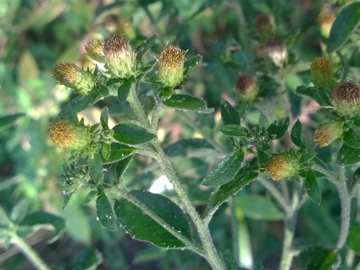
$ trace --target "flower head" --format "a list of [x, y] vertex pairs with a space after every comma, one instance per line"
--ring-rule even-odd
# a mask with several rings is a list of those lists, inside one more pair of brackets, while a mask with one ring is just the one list
[[103, 52], [104, 52], [104, 57], [106, 61], [108, 69], [116, 76], [119, 78], [124, 78], [124, 79], [128, 78], [136, 73], [136, 53], [132, 49], [128, 40], [123, 37], [119, 35], [113, 34], [105, 40]]
[[334, 89], [331, 95], [335, 110], [340, 116], [347, 116], [354, 117], [360, 113], [360, 86], [352, 81], [346, 81], [338, 86]]
[[321, 57], [316, 57], [313, 61], [310, 66], [310, 70], [312, 75], [312, 80], [315, 86], [322, 87], [329, 89], [331, 89], [336, 85], [336, 81], [333, 72], [333, 62], [327, 58]]
[[317, 18], [317, 22], [320, 26], [321, 32], [323, 36], [328, 37], [329, 37], [331, 29], [333, 24], [336, 19], [335, 15], [329, 11], [322, 11]]
[[82, 150], [88, 146], [92, 140], [93, 136], [87, 127], [82, 125], [69, 122], [56, 122], [51, 124], [49, 134], [52, 141], [55, 146], [61, 147], [65, 148], [69, 150]]
[[253, 101], [257, 96], [258, 92], [258, 88], [255, 82], [252, 77], [246, 74], [239, 75], [236, 81], [236, 88], [239, 92], [241, 96], [240, 97], [242, 100], [247, 101]]
[[72, 62], [58, 62], [55, 66], [53, 70], [53, 77], [61, 84], [73, 89], [83, 95], [87, 95], [92, 89], [96, 81], [96, 77], [92, 74], [86, 71], [85, 71], [78, 67]]
[[265, 14], [259, 14], [256, 18], [256, 23], [255, 21], [257, 31], [260, 35], [264, 37], [268, 37], [274, 33], [275, 31], [275, 23], [273, 18]]
[[299, 165], [298, 158], [292, 154], [288, 153], [282, 153], [282, 154], [275, 156], [274, 156], [266, 163], [265, 164], [265, 172], [269, 174], [276, 181], [277, 181], [284, 178], [288, 178], [293, 176], [297, 173], [299, 169]]
[[265, 55], [271, 59], [276, 66], [283, 66], [287, 57], [287, 50], [285, 45], [281, 38], [270, 38], [265, 42], [264, 47], [264, 51]]
[[343, 134], [344, 129], [343, 128], [343, 124], [339, 122], [332, 122], [325, 125], [321, 128], [315, 132], [314, 140], [316, 143], [318, 147], [325, 147], [332, 143], [334, 141], [342, 136]]
[[168, 46], [162, 51], [158, 57], [159, 69], [158, 71], [159, 81], [168, 86], [173, 88], [181, 84], [183, 77], [184, 67], [185, 55], [187, 51], [184, 51], [177, 47], [172, 46]]
[[104, 50], [104, 42], [100, 40], [92, 40], [85, 46], [86, 54], [85, 56], [96, 65], [102, 69], [105, 63], [103, 48]]

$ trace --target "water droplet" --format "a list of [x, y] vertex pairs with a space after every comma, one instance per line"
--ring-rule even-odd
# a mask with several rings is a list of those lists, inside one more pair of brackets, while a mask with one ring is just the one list
[[97, 216], [96, 220], [99, 221], [99, 218]]

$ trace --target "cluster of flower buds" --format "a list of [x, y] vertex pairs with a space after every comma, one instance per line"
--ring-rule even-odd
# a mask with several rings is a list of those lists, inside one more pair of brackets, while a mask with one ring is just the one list
[[318, 147], [325, 147], [327, 146], [337, 139], [342, 137], [344, 131], [343, 124], [344, 123], [336, 122], [332, 122], [326, 124], [319, 129], [315, 132], [314, 140], [316, 143]]
[[236, 81], [236, 88], [238, 91], [240, 95], [240, 99], [250, 102], [254, 100], [257, 97], [259, 89], [256, 83], [252, 77], [246, 74], [243, 74], [239, 75]]
[[336, 79], [335, 79], [333, 67], [333, 63], [330, 59], [322, 57], [316, 57], [313, 61], [310, 66], [311, 76], [312, 74], [312, 80], [315, 86], [320, 87], [322, 87], [328, 89], [333, 89], [334, 86], [335, 88], [336, 83]]
[[289, 178], [296, 175], [298, 173], [300, 164], [299, 163], [299, 159], [297, 155], [290, 153], [283, 153], [272, 157], [268, 162], [264, 164], [265, 169], [265, 173], [269, 174], [272, 178], [276, 181], [286, 178]]

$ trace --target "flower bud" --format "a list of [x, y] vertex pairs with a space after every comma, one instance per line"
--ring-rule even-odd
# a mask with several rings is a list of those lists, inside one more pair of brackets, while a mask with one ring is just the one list
[[276, 66], [282, 67], [287, 57], [287, 50], [285, 45], [283, 41], [279, 38], [270, 38], [265, 42], [264, 47], [264, 51], [265, 55], [271, 59]]
[[360, 111], [360, 88], [358, 84], [356, 84], [352, 81], [346, 81], [338, 86], [334, 89], [331, 95], [335, 110], [339, 116], [348, 116], [353, 117], [359, 115]]
[[88, 146], [94, 137], [86, 126], [69, 122], [57, 122], [52, 124], [51, 123], [49, 134], [52, 141], [55, 146], [62, 147], [68, 150], [82, 150]]
[[316, 20], [320, 27], [322, 35], [327, 38], [329, 37], [332, 26], [336, 18], [334, 14], [329, 11], [324, 11], [322, 12], [321, 12]]
[[103, 48], [104, 50], [104, 42], [99, 40], [92, 40], [85, 46], [86, 54], [85, 56], [92, 62], [100, 68], [100, 69], [104, 70], [104, 66], [105, 62]]
[[159, 69], [158, 71], [159, 81], [165, 85], [173, 88], [181, 84], [183, 77], [184, 67], [185, 55], [187, 51], [184, 51], [177, 47], [169, 46], [162, 51], [158, 57]]
[[240, 94], [240, 98], [245, 101], [253, 101], [257, 96], [258, 92], [258, 88], [253, 78], [246, 74], [239, 75], [236, 81], [236, 88], [239, 92]]
[[256, 28], [259, 35], [264, 37], [268, 37], [272, 35], [275, 31], [275, 24], [273, 18], [265, 14], [261, 14], [256, 17]]
[[136, 70], [136, 53], [132, 49], [128, 40], [121, 36], [114, 34], [107, 38], [104, 43], [104, 56], [107, 63], [107, 67], [113, 74], [119, 78], [123, 78], [125, 79], [135, 74]]
[[275, 156], [274, 156], [264, 165], [265, 167], [265, 172], [269, 174], [276, 181], [277, 181], [284, 178], [288, 178], [293, 176], [298, 172], [299, 168], [299, 166], [298, 157], [295, 156], [289, 153], [282, 153], [282, 154]]
[[312, 80], [315, 86], [319, 87], [323, 87], [328, 89], [332, 89], [336, 84], [336, 81], [333, 72], [333, 62], [330, 60], [326, 58], [322, 57], [316, 57], [313, 61], [310, 66], [311, 76], [312, 74]]
[[92, 89], [96, 81], [96, 77], [92, 74], [78, 67], [72, 62], [58, 62], [55, 66], [53, 72], [53, 77], [61, 84], [73, 89], [79, 93], [84, 96], [88, 94]]
[[343, 128], [343, 124], [339, 122], [332, 122], [327, 124], [326, 124], [318, 130], [316, 130], [314, 137], [314, 141], [315, 141], [318, 147], [325, 147], [327, 146], [337, 139], [340, 138], [343, 134], [344, 129]]

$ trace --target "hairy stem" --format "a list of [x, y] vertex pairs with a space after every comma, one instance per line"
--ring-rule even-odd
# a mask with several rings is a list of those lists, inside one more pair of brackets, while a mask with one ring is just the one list
[[129, 94], [127, 99], [135, 113], [139, 121], [146, 129], [150, 129], [150, 124], [146, 115], [138, 98], [137, 95], [135, 87], [135, 84], [132, 84]]

